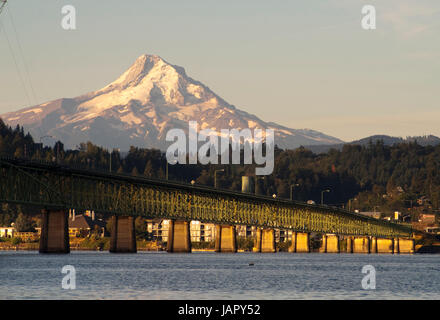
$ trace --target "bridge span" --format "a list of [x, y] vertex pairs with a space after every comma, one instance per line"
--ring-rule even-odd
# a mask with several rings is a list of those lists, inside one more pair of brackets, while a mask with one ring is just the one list
[[235, 225], [257, 226], [256, 252], [275, 252], [275, 242], [274, 229], [292, 230], [294, 234], [290, 252], [310, 252], [310, 232], [323, 234], [321, 252], [340, 252], [340, 239], [344, 238], [348, 252], [379, 253], [413, 253], [414, 249], [413, 231], [409, 226], [376, 219], [351, 212], [340, 208], [318, 205], [311, 205], [301, 202], [218, 189], [202, 186], [103, 172], [80, 169], [55, 164], [18, 159], [0, 158], [0, 202], [25, 205], [42, 209], [42, 230], [40, 240], [40, 252], [69, 252], [68, 219], [69, 210], [91, 210], [112, 216], [113, 223], [110, 252], [136, 252], [136, 242], [134, 228], [134, 218], [138, 216], [153, 219], [170, 219], [169, 239], [167, 244], [169, 252], [191, 252], [190, 231], [190, 221], [197, 220], [206, 223], [214, 223], [217, 227], [216, 250], [220, 252], [237, 252]]

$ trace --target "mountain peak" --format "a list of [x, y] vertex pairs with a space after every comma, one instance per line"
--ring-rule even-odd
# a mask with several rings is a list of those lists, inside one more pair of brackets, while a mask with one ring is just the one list
[[159, 65], [157, 64], [166, 65], [171, 65], [168, 63], [158, 55], [142, 54], [144, 55], [139, 56], [128, 70], [134, 70], [140, 72], [148, 73], [151, 69], [153, 67]]
[[175, 67], [168, 63], [159, 56], [157, 55], [152, 55], [144, 54], [137, 58], [133, 64], [115, 81], [105, 88], [110, 87], [121, 87], [125, 88], [131, 85], [136, 85], [146, 76], [153, 71], [160, 77], [167, 73], [176, 73], [177, 71]]
[[337, 139], [312, 130], [297, 130], [266, 122], [253, 115], [232, 106], [200, 82], [189, 77], [183, 68], [169, 63], [157, 55], [143, 54], [118, 78], [102, 89], [71, 99], [61, 99], [2, 115], [3, 120], [10, 125], [20, 124], [37, 136], [43, 132], [64, 142], [67, 147], [73, 147], [81, 142], [90, 141], [102, 146], [112, 148], [117, 147], [123, 150], [128, 150], [130, 146], [147, 147], [166, 149], [165, 135], [168, 130], [173, 128], [188, 129], [188, 121], [197, 121], [200, 129], [213, 129], [217, 131], [230, 128], [242, 129], [247, 128], [253, 129], [258, 128], [275, 130], [275, 142], [281, 148], [293, 148], [300, 145], [321, 144], [332, 144], [342, 142]]

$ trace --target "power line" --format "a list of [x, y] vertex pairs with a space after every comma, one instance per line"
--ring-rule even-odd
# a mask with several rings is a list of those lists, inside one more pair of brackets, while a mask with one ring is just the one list
[[7, 0], [1, 0], [0, 9], [0, 15], [2, 11], [6, 4]]
[[[16, 39], [24, 66], [25, 72], [28, 78], [28, 82], [31, 89], [34, 100], [34, 105], [39, 104], [37, 99], [32, 81], [29, 73], [29, 69], [27, 65], [26, 60], [24, 56], [23, 50], [14, 21], [12, 14], [11, 9], [6, 7], [7, 0], [0, 0], [0, 14], [4, 8], [8, 9], [9, 17], [12, 27], [13, 27]], [[10, 41], [7, 35], [7, 32], [0, 20], [0, 29], [4, 29], [5, 36], [8, 43], [9, 48], [14, 61], [14, 62], [19, 78], [21, 84], [25, 93], [27, 99], [28, 105], [32, 105], [31, 99], [22, 76]], [[37, 118], [41, 123], [41, 117], [39, 113], [36, 113]], [[40, 126], [38, 127], [38, 131], [42, 134]]]
[[28, 104], [31, 105], [31, 101], [30, 100], [29, 95], [26, 88], [20, 71], [18, 65], [16, 58], [14, 53], [10, 42], [5, 29], [0, 20], [0, 29], [4, 30], [4, 34], [7, 41], [8, 45], [9, 48], [14, 61], [15, 66], [17, 70], [18, 75], [28, 101]]
[[28, 68], [25, 57], [24, 56], [23, 51], [20, 40], [19, 39], [18, 33], [16, 29], [15, 24], [13, 20], [12, 14], [10, 9], [8, 8], [7, 7], [7, 12], [9, 16], [11, 23], [13, 27], [17, 43], [18, 43], [19, 50], [22, 58], [25, 71], [28, 78], [28, 80], [34, 100], [34, 104], [36, 105], [37, 103], [37, 99], [36, 97], [34, 88], [32, 83], [31, 78], [29, 74]]

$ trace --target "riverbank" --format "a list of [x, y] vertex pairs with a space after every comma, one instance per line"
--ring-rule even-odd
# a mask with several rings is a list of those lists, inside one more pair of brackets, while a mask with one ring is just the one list
[[[70, 251], [108, 251], [110, 244], [110, 238], [106, 237], [104, 238], [70, 238]], [[25, 242], [20, 242], [13, 239], [3, 239], [0, 243], [0, 251], [20, 251], [39, 250], [39, 241]], [[138, 240], [137, 243], [137, 251], [163, 251], [167, 249], [163, 244], [154, 241]]]
[[[39, 251], [39, 243], [24, 243], [17, 245], [15, 245], [0, 243], [0, 251]], [[420, 246], [416, 247], [416, 254], [440, 254], [440, 245], [429, 245], [424, 246]], [[71, 246], [70, 249], [72, 251], [108, 251], [108, 248], [94, 247], [93, 248], [85, 246]], [[152, 247], [138, 246], [136, 251], [152, 251], [157, 252], [162, 251], [166, 251], [166, 247]], [[192, 249], [192, 252], [215, 252], [215, 249]], [[250, 252], [245, 250], [240, 249], [236, 252]]]
[[[110, 244], [110, 238], [107, 237], [103, 238], [70, 238], [70, 251], [108, 251]], [[11, 239], [4, 240], [0, 242], [0, 251], [39, 251], [39, 241], [25, 242], [18, 242]], [[161, 242], [141, 240], [137, 240], [137, 251], [166, 251], [166, 245]], [[434, 242], [429, 243], [419, 244], [415, 245], [415, 253], [425, 254], [440, 254], [440, 243]], [[206, 248], [201, 247], [200, 243], [194, 243], [192, 250], [192, 252], [215, 252], [215, 248], [211, 245]], [[245, 252], [250, 250], [239, 248], [237, 252]], [[288, 251], [284, 248], [278, 248], [278, 251]], [[345, 252], [343, 246], [341, 246], [341, 252]]]

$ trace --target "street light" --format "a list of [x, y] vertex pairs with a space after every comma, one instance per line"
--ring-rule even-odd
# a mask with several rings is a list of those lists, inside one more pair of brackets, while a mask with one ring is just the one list
[[214, 188], [217, 188], [217, 172], [223, 172], [226, 170], [222, 169], [217, 169], [219, 170], [215, 170], [214, 175]]
[[321, 205], [325, 204], [324, 203], [324, 193], [329, 193], [330, 191], [330, 189], [326, 189], [326, 190], [321, 191]]
[[292, 202], [293, 198], [293, 188], [296, 187], [301, 186], [298, 184], [292, 184], [294, 185], [290, 185], [290, 199]]
[[348, 210], [351, 211], [352, 207], [352, 201], [357, 201], [357, 198], [353, 198], [355, 199], [349, 199], [348, 203], [349, 207]]

